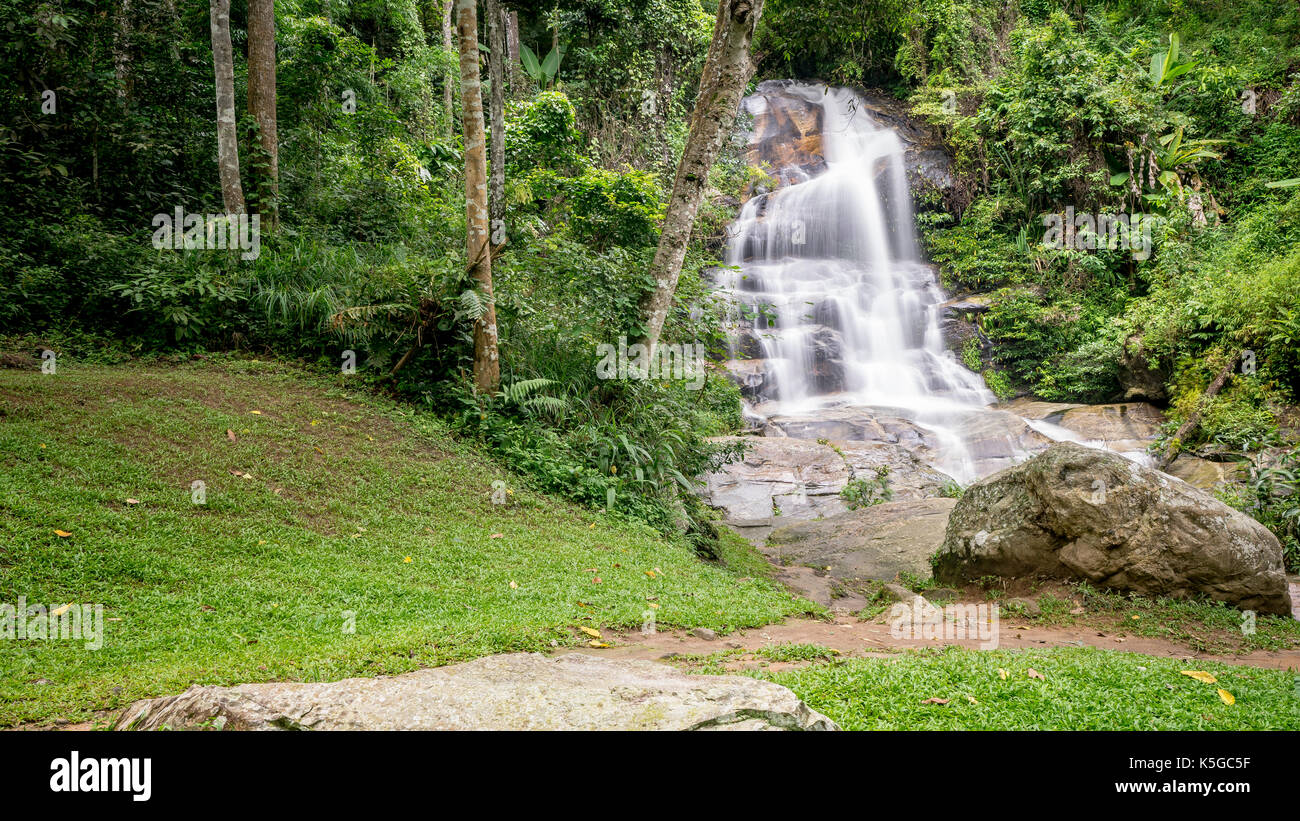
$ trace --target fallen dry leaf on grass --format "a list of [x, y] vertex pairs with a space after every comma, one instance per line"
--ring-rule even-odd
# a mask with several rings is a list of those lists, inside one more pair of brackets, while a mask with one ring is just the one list
[[580, 626], [579, 629], [583, 632], [596, 639], [600, 639], [603, 638], [602, 634], [597, 630], [584, 626]]
[[1220, 698], [1226, 705], [1231, 706], [1235, 704], [1235, 697], [1225, 689], [1219, 688], [1217, 692]]
[[55, 535], [61, 538], [69, 538], [73, 533], [57, 529], [56, 529], [53, 531]]
[[512, 580], [509, 583], [509, 587], [512, 589], [518, 589], [518, 583]]
[[227, 439], [231, 442], [236, 442], [237, 440], [236, 434], [230, 429], [226, 429], [226, 435]]
[[1029, 667], [1027, 674], [1030, 679], [1046, 680], [1045, 676], [1034, 669]]
[[923, 704], [928, 704], [945, 705], [949, 703], [949, 699], [939, 698], [930, 698], [920, 702]]
[[494, 533], [496, 534], [491, 534], [490, 538], [494, 539], [503, 538], [505, 534], [501, 533]]
[[125, 499], [125, 503], [129, 505], [133, 505], [140, 504], [140, 502], [138, 499], [130, 498]]
[[1009, 676], [1007, 669], [999, 668], [997, 672], [1000, 679], [1003, 680], [1007, 680]]
[[589, 647], [598, 648], [606, 648], [612, 646], [610, 644], [594, 640], [593, 640], [588, 643]]
[[1211, 674], [1205, 671], [1195, 670], [1182, 670], [1180, 673], [1203, 683], [1212, 684], [1217, 683], [1217, 679]]

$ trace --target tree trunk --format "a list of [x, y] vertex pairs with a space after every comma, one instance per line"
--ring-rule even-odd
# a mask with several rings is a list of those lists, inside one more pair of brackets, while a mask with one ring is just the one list
[[[451, 138], [454, 128], [454, 85], [452, 73], [448, 72], [444, 78], [443, 89], [443, 99], [445, 118], [445, 137]], [[446, 0], [443, 4], [442, 27], [443, 49], [448, 52], [453, 51], [452, 20], [454, 13], [454, 0]]]
[[244, 198], [240, 176], [235, 110], [233, 54], [230, 32], [230, 0], [210, 0], [210, 24], [215, 76], [218, 161], [223, 202], [226, 214], [243, 214], [245, 207]]
[[1196, 408], [1176, 431], [1165, 452], [1156, 465], [1157, 469], [1164, 471], [1180, 452], [1182, 444], [1199, 426], [1205, 406], [1205, 402], [1219, 393], [1226, 384], [1242, 355], [1240, 351], [1232, 356], [1224, 367], [1210, 384], [1199, 401]]
[[483, 298], [487, 301], [486, 311], [474, 323], [474, 383], [477, 392], [494, 392], [499, 384], [499, 358], [489, 246], [489, 220], [487, 192], [484, 121], [482, 104], [476, 8], [476, 0], [456, 0], [460, 74], [462, 94], [462, 120], [465, 150], [465, 185], [467, 212], [467, 264], [469, 273], [478, 284]]
[[504, 61], [506, 48], [504, 35], [505, 19], [499, 0], [485, 0], [485, 10], [488, 20], [489, 50], [489, 74], [491, 89], [490, 111], [491, 133], [490, 153], [489, 208], [491, 233], [494, 244], [502, 242], [504, 238], [505, 186], [505, 171], [504, 114], [506, 78]]
[[506, 18], [507, 71], [510, 96], [515, 96], [523, 86], [519, 79], [520, 65], [520, 58], [518, 16], [517, 11], [509, 11], [504, 13]]
[[652, 355], [671, 305], [693, 226], [710, 170], [734, 122], [742, 93], [753, 71], [750, 55], [751, 42], [764, 0], [723, 0], [719, 4], [712, 41], [700, 81], [700, 90], [692, 115], [686, 145], [678, 167], [657, 250], [650, 271], [656, 289], [643, 299], [641, 307], [645, 323], [644, 341]]
[[257, 181], [258, 209], [267, 227], [273, 227], [277, 221], [278, 203], [278, 147], [276, 101], [276, 56], [274, 0], [248, 0], [248, 109], [258, 126], [258, 136], [262, 155], [255, 164]]
[[124, 103], [127, 97], [130, 83], [130, 40], [132, 32], [131, 19], [131, 0], [123, 0], [120, 4], [114, 32], [112, 50], [115, 78], [115, 95]]

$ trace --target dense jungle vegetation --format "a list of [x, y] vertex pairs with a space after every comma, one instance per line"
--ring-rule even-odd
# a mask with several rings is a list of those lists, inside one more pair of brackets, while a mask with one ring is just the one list
[[[706, 439], [742, 427], [738, 389], [717, 372], [697, 394], [678, 382], [598, 379], [596, 346], [643, 334], [640, 302], [655, 283], [648, 274], [698, 89], [718, 3], [707, 0], [502, 2], [516, 16], [521, 58], [508, 66], [504, 123], [504, 241], [491, 253], [502, 389], [473, 390], [473, 324], [487, 308], [466, 260], [465, 157], [456, 52], [445, 32], [448, 6], [439, 0], [283, 0], [275, 5], [279, 186], [267, 186], [259, 121], [242, 113], [236, 126], [250, 205], [268, 216], [257, 258], [154, 249], [155, 214], [222, 212], [209, 5], [192, 0], [0, 1], [0, 62], [9, 81], [0, 92], [0, 328], [10, 349], [48, 346], [74, 361], [235, 351], [302, 359], [330, 372], [355, 351], [358, 379], [442, 415], [542, 488], [710, 544], [708, 513], [689, 491], [693, 477], [735, 455]], [[949, 290], [986, 299], [985, 346], [967, 357], [1002, 398], [1025, 393], [1051, 401], [1112, 402], [1144, 381], [1144, 395], [1169, 407], [1169, 446], [1222, 454], [1269, 453], [1234, 498], [1282, 536], [1292, 562], [1300, 561], [1300, 495], [1294, 477], [1294, 406], [1300, 398], [1300, 6], [1263, 0], [767, 0], [753, 41], [758, 80], [793, 76], [888, 90], [934, 127], [954, 159], [955, 192], [928, 198], [918, 216], [925, 245]], [[734, 140], [716, 162], [662, 339], [705, 343], [721, 358], [723, 311], [702, 274], [717, 263], [726, 226], [753, 175]], [[1075, 212], [1155, 214], [1151, 253], [1044, 247], [1044, 214]], [[236, 112], [248, 106], [248, 6], [230, 3]], [[1204, 391], [1225, 367], [1234, 374], [1217, 396]], [[1195, 413], [1200, 423], [1180, 442], [1173, 431]]]

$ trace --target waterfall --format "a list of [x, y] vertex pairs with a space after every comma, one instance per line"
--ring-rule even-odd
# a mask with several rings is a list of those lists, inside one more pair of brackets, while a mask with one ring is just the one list
[[939, 444], [937, 466], [964, 482], [979, 472], [959, 431], [963, 417], [983, 411], [994, 399], [980, 376], [963, 367], [944, 347], [938, 321], [943, 294], [918, 249], [901, 141], [893, 129], [880, 125], [855, 91], [802, 83], [786, 83], [776, 93], [752, 95], [745, 103], [748, 114], [788, 118], [783, 106], [815, 111], [821, 120], [820, 150], [803, 146], [797, 162], [773, 170], [780, 186], [749, 198], [730, 232], [725, 268], [718, 273], [718, 284], [745, 313], [734, 326], [733, 359], [760, 360], [762, 385], [758, 398], [762, 416], [807, 414], [826, 407], [868, 408], [909, 420], [927, 429]]

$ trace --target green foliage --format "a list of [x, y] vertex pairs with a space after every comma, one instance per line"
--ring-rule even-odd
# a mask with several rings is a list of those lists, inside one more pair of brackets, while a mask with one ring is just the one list
[[1015, 397], [1017, 392], [1010, 379], [1004, 371], [990, 368], [985, 370], [982, 375], [986, 385], [1000, 401], [1007, 401]]
[[1035, 394], [1049, 401], [1101, 403], [1114, 400], [1120, 393], [1119, 379], [1121, 350], [1119, 341], [1112, 336], [1102, 333], [1083, 342], [1076, 348], [1053, 360], [1050, 367], [1045, 368], [1035, 386]]
[[968, 369], [977, 372], [981, 371], [982, 365], [982, 347], [978, 337], [973, 336], [966, 340], [961, 353], [961, 361]]
[[1282, 543], [1286, 567], [1289, 572], [1300, 572], [1300, 451], [1293, 449], [1281, 453], [1268, 464], [1262, 465], [1250, 461], [1247, 485], [1249, 497], [1244, 509], [1272, 531]]
[[110, 289], [128, 302], [127, 313], [143, 312], [141, 325], [146, 328], [170, 330], [176, 343], [194, 342], [215, 335], [227, 312], [242, 301], [235, 285], [224, 275], [206, 266], [192, 263], [193, 257], [180, 257], [180, 264], [172, 264], [164, 257], [157, 266], [148, 266], [132, 280], [114, 285]]
[[910, 4], [892, 0], [884, 3], [866, 4], [852, 0], [836, 0], [812, 4], [795, 0], [767, 0], [755, 38], [755, 51], [762, 56], [761, 71], [770, 76], [823, 77], [838, 84], [855, 84], [893, 74], [891, 60], [901, 41], [901, 22]]
[[931, 259], [939, 265], [945, 287], [964, 290], [985, 291], [1004, 285], [1021, 282], [1029, 278], [1031, 271], [1029, 255], [1019, 248], [1011, 232], [1011, 208], [1004, 198], [989, 197], [975, 200], [965, 212], [958, 224], [946, 228], [938, 227], [925, 233], [924, 240]]
[[579, 126], [591, 141], [591, 153], [603, 167], [614, 168], [626, 163], [638, 168], [654, 167], [670, 180], [685, 138], [686, 120], [693, 104], [714, 21], [697, 0], [653, 0], [631, 3], [620, 0], [555, 0], [533, 15], [521, 11], [521, 43], [537, 46], [536, 54], [556, 41], [567, 45], [558, 84], [571, 96], [577, 109]]
[[645, 172], [630, 170], [620, 172], [594, 168], [572, 177], [567, 177], [548, 170], [539, 170], [526, 177], [535, 203], [545, 209], [548, 217], [563, 220], [574, 238], [600, 251], [615, 245], [633, 248], [650, 246], [658, 242], [658, 224], [663, 215], [662, 193], [654, 176]]
[[1071, 18], [1058, 11], [1041, 26], [1023, 22], [1012, 31], [1009, 45], [1011, 52], [1007, 64], [988, 91], [975, 118], [980, 132], [987, 140], [991, 165], [1025, 203], [1026, 214], [1061, 201], [1072, 202], [1080, 209], [1108, 201], [1109, 174], [1099, 147], [1121, 141], [1125, 135], [1147, 129], [1154, 116], [1154, 103], [1136, 68], [1124, 55], [1094, 47]]
[[949, 480], [944, 483], [941, 487], [938, 494], [939, 498], [961, 498], [965, 491], [964, 487], [955, 481]]
[[507, 172], [531, 167], [552, 168], [569, 168], [585, 164], [580, 152], [581, 135], [576, 128], [576, 112], [569, 98], [562, 91], [547, 91], [539, 94], [533, 99], [514, 108], [506, 130]]
[[882, 465], [876, 469], [874, 476], [870, 478], [854, 478], [849, 480], [839, 494], [850, 510], [877, 505], [892, 500], [893, 492], [888, 478], [890, 471], [888, 465]]
[[724, 379], [709, 378], [700, 397], [680, 384], [626, 381], [582, 388], [581, 381], [596, 382], [593, 362], [588, 375], [570, 373], [570, 384], [539, 378], [509, 383], [499, 397], [489, 399], [459, 388], [451, 397], [461, 408], [456, 427], [483, 439], [516, 469], [531, 475], [540, 488], [616, 514], [639, 519], [668, 534], [687, 534], [704, 552], [710, 552], [711, 529], [705, 509], [694, 494], [695, 478], [741, 456], [739, 446], [711, 444], [703, 438], [739, 421], [737, 389]]
[[558, 73], [564, 56], [564, 49], [558, 45], [554, 46], [544, 59], [539, 60], [537, 56], [527, 44], [520, 43], [520, 57], [522, 66], [529, 77], [537, 84], [540, 89], [548, 89], [553, 84]]

